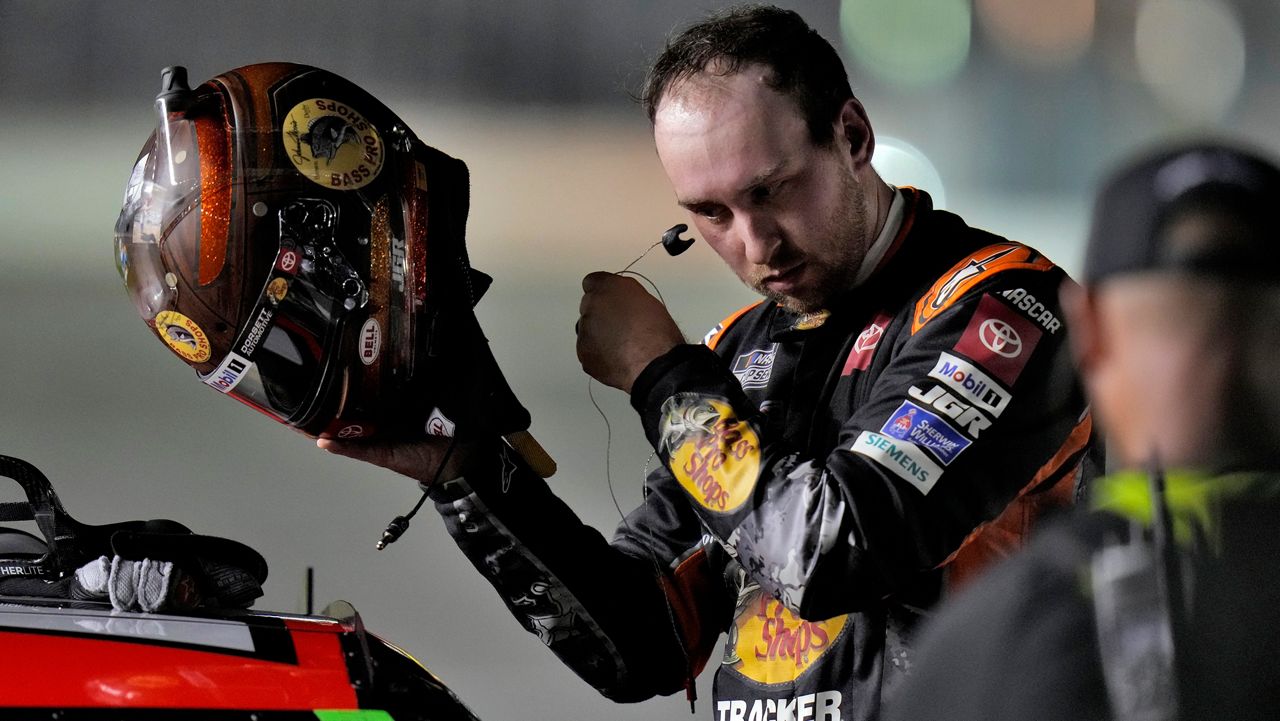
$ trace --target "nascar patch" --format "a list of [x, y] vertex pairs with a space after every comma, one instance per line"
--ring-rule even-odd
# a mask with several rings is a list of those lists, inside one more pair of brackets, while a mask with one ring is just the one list
[[753, 350], [738, 356], [733, 365], [732, 372], [739, 381], [743, 389], [756, 389], [766, 387], [771, 376], [772, 367], [776, 356], [777, 345], [776, 343], [767, 348]]
[[921, 449], [911, 442], [889, 437], [873, 432], [863, 430], [850, 448], [852, 452], [865, 456], [899, 477], [907, 481], [923, 494], [927, 494], [943, 474], [943, 469]]
[[945, 465], [949, 463], [973, 442], [941, 418], [909, 401], [905, 401], [890, 417], [881, 429], [883, 434], [902, 440], [909, 441], [931, 452]]

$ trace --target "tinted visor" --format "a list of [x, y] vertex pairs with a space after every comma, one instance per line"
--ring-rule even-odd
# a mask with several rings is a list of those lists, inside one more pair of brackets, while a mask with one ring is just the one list
[[289, 424], [300, 425], [309, 418], [336, 373], [338, 348], [347, 319], [367, 303], [366, 285], [334, 245], [334, 233], [337, 223], [337, 210], [327, 201], [306, 199], [295, 201], [280, 211], [280, 246], [274, 265], [246, 325], [242, 328], [231, 351], [213, 372], [201, 378], [205, 383]]

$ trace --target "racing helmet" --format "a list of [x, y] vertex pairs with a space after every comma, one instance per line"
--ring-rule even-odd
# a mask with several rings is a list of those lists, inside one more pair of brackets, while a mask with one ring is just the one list
[[[490, 279], [469, 267], [464, 240], [469, 188], [466, 164], [422, 142], [396, 114], [366, 91], [327, 70], [298, 64], [266, 63], [231, 69], [190, 90], [184, 67], [165, 68], [156, 104], [157, 124], [132, 167], [115, 231], [116, 262], [136, 309], [161, 342], [193, 369], [204, 383], [311, 437], [360, 437], [421, 434], [440, 418], [433, 418], [432, 358], [439, 355], [446, 328], [467, 326], [447, 319], [468, 318]], [[528, 428], [528, 414], [510, 396], [507, 428], [502, 433]]]

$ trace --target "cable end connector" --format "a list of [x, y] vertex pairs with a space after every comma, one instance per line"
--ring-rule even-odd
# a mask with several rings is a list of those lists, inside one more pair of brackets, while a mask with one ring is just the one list
[[382, 550], [392, 543], [399, 539], [409, 526], [409, 519], [405, 516], [397, 516], [388, 525], [384, 531], [381, 538], [376, 545], [376, 550]]

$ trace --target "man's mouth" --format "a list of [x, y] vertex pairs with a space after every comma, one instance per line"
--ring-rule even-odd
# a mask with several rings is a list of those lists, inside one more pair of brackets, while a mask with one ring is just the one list
[[781, 271], [771, 273], [763, 278], [762, 285], [771, 292], [784, 294], [795, 287], [803, 274], [805, 267], [803, 263], [798, 263]]

